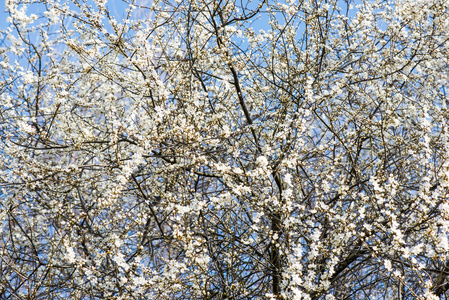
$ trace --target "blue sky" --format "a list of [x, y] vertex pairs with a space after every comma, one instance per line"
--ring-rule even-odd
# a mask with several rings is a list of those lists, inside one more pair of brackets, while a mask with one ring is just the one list
[[0, 28], [2, 29], [6, 28], [7, 24], [6, 21], [6, 17], [7, 19], [8, 14], [6, 14], [5, 4], [5, 0], [0, 0], [0, 5], [1, 9], [0, 14]]
[[[117, 20], [122, 20], [125, 15], [125, 10], [127, 7], [126, 3], [122, 1], [110, 0], [107, 5], [112, 15], [116, 16]], [[5, 29], [8, 24], [6, 21], [7, 15], [5, 5], [5, 0], [0, 0], [0, 28]], [[34, 13], [38, 14], [38, 12], [32, 10], [37, 8], [35, 5], [30, 5], [27, 13]], [[253, 24], [256, 28], [259, 27], [264, 30], [264, 22], [255, 22], [258, 24]], [[149, 0], [140, 0], [141, 4], [145, 4], [149, 2]], [[360, 1], [355, 1], [358, 2]]]
[[[117, 16], [117, 19], [123, 19], [118, 17], [125, 14], [125, 8], [128, 6], [122, 1], [108, 1], [107, 8], [108, 6], [113, 15]], [[0, 0], [0, 29], [5, 29], [8, 25], [8, 24], [5, 19], [9, 16], [6, 12], [5, 4], [5, 0]], [[38, 13], [35, 11], [33, 11], [33, 7], [35, 10], [36, 6], [37, 5], [30, 5], [28, 10], [26, 11], [29, 13]], [[143, 1], [141, 2], [145, 2], [147, 1]]]

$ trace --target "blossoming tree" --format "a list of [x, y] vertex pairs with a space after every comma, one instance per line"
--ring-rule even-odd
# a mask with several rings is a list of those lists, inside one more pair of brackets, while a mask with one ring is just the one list
[[121, 3], [127, 7], [119, 17], [104, 0], [40, 1], [6, 0], [10, 27], [1, 31], [0, 60], [0, 196], [0, 299], [446, 299], [449, 295], [448, 233], [449, 229], [449, 135], [448, 130], [449, 6], [446, 0], [377, 0], [356, 2], [332, 0], [273, 1], [183, 0]]

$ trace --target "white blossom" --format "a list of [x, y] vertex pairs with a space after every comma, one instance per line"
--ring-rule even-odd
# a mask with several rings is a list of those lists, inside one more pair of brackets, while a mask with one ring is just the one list
[[389, 299], [401, 291], [401, 297], [435, 299], [449, 296], [442, 278], [449, 249], [449, 133], [448, 128], [449, 18], [447, 1], [435, 0], [360, 1], [322, 0], [243, 1], [193, 0], [157, 1], [41, 1], [7, 0], [8, 26], [0, 29], [0, 264], [2, 294], [25, 298], [67, 298], [69, 290], [71, 298], [164, 299], [338, 299], [342, 297]]
[[264, 156], [259, 156], [256, 161], [256, 164], [261, 167], [264, 168], [266, 168], [268, 165], [268, 161], [266, 157]]

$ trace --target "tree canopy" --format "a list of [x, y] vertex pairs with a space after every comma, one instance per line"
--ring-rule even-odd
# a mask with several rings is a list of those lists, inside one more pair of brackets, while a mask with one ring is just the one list
[[108, 2], [104, 0], [6, 0], [9, 27], [0, 30], [0, 299], [9, 299], [389, 299], [449, 299], [449, 138], [448, 75], [449, 3], [445, 0], [303, 0], [297, 1], [169, 0]]

